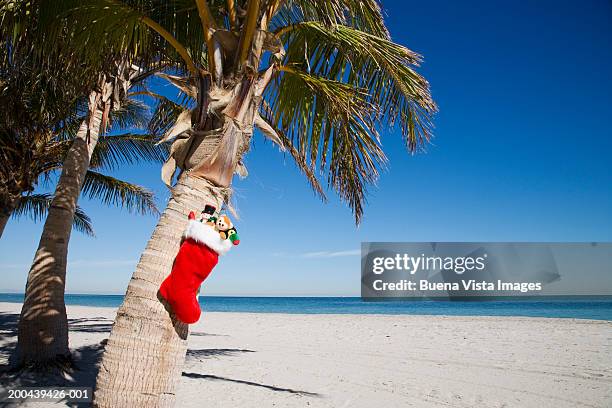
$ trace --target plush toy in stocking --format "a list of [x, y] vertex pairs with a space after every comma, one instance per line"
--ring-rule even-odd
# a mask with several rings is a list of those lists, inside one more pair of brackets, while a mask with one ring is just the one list
[[197, 298], [198, 289], [202, 282], [207, 278], [218, 261], [218, 256], [226, 254], [233, 245], [238, 245], [239, 239], [235, 229], [226, 215], [215, 217], [215, 210], [213, 206], [207, 205], [198, 221], [192, 211], [189, 215], [189, 221], [182, 237], [182, 243], [173, 265], [171, 273], [162, 283], [159, 290], [159, 295], [166, 300], [179, 320], [185, 323], [190, 324], [197, 322], [201, 314], [200, 307]]

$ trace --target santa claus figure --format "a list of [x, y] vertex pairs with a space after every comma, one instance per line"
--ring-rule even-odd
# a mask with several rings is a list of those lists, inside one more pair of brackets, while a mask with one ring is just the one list
[[[191, 324], [199, 320], [201, 312], [197, 298], [198, 288], [209, 275], [218, 262], [218, 257], [227, 253], [231, 247], [240, 243], [236, 235], [228, 235], [226, 231], [219, 231], [214, 223], [208, 222], [210, 217], [215, 211], [214, 207], [207, 205], [206, 212], [200, 220], [196, 220], [193, 211], [189, 215], [188, 225], [182, 236], [182, 243], [173, 265], [171, 273], [162, 283], [159, 290], [159, 295], [165, 299], [178, 319], [184, 323]], [[229, 220], [225, 214], [223, 218]]]

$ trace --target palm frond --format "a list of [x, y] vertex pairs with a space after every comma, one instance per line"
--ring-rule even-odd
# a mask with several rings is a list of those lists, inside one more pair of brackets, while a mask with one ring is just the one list
[[124, 134], [108, 136], [100, 136], [98, 142], [91, 159], [90, 167], [94, 169], [99, 169], [112, 170], [124, 164], [135, 164], [141, 162], [157, 162], [162, 163], [167, 159], [169, 148], [167, 144], [162, 144], [156, 145], [157, 138], [147, 134], [137, 134], [128, 133]]
[[[45, 218], [51, 205], [53, 198], [53, 194], [44, 193], [39, 194], [31, 194], [22, 196], [12, 214], [12, 217], [17, 218], [24, 216], [27, 216], [35, 222], [38, 222]], [[80, 232], [92, 237], [95, 236], [90, 217], [85, 213], [81, 207], [77, 206], [73, 221], [73, 228]]]
[[[306, 177], [312, 188], [315, 192], [324, 202], [328, 199], [316, 175], [316, 169], [313, 164], [310, 164], [306, 155], [301, 152], [294, 146], [293, 142], [285, 133], [282, 129], [273, 126], [273, 118], [270, 110], [266, 103], [262, 108], [262, 119], [271, 129], [273, 133], [274, 137], [267, 136], [283, 151], [287, 151], [293, 159], [296, 165]], [[261, 129], [262, 133], [266, 134], [265, 130]]]
[[284, 63], [290, 66], [297, 66], [306, 71], [325, 78], [334, 79], [365, 90], [368, 96], [367, 100], [379, 108], [377, 120], [383, 120], [389, 126], [399, 122], [407, 147], [411, 151], [423, 146], [432, 137], [432, 116], [438, 110], [431, 97], [428, 83], [414, 68], [420, 66], [421, 56], [405, 47], [394, 43], [387, 39], [350, 27], [342, 25], [329, 26], [315, 20], [296, 24], [286, 29], [280, 29], [287, 51]]
[[[159, 55], [156, 51], [158, 45], [142, 22], [141, 16], [129, 3], [136, 3], [131, 1], [95, 0], [61, 0], [51, 2], [38, 0], [36, 5], [40, 10], [40, 21], [47, 37], [56, 38], [59, 27], [65, 26], [70, 38], [69, 47], [85, 66], [97, 66], [94, 80], [100, 72], [115, 73], [117, 67], [116, 62], [122, 59], [135, 63], [142, 67], [154, 66], [159, 60]], [[116, 25], [106, 25], [114, 21]]]
[[317, 168], [323, 173], [327, 173], [327, 182], [352, 209], [358, 223], [362, 217], [367, 184], [375, 183], [379, 174], [379, 168], [385, 167], [386, 159], [379, 142], [373, 119], [376, 115], [376, 106], [368, 102], [366, 93], [362, 90], [345, 83], [309, 74], [296, 69], [284, 68], [281, 75], [276, 78], [275, 85], [266, 90], [265, 98], [267, 109], [262, 113], [274, 128], [281, 130], [297, 151], [297, 157], [307, 162], [306, 167]]
[[73, 222], [73, 226], [76, 230], [85, 234], [89, 236], [95, 237], [95, 234], [91, 224], [91, 220], [89, 216], [85, 213], [81, 207], [77, 206], [75, 212]]
[[[431, 97], [428, 83], [417, 71], [422, 56], [393, 42], [385, 25], [380, 4], [378, 0], [291, 0], [241, 1], [211, 0], [206, 2], [187, 0], [64, 0], [73, 3], [72, 9], [63, 13], [76, 17], [75, 25], [86, 28], [90, 53], [95, 39], [104, 37], [109, 42], [140, 43], [145, 50], [157, 46], [156, 58], [169, 62], [168, 74], [190, 73], [190, 80], [198, 87], [198, 76], [210, 74], [210, 33], [220, 47], [222, 67], [224, 77], [213, 83], [229, 90], [243, 74], [250, 75], [251, 69], [241, 70], [240, 63], [257, 70], [276, 73], [264, 91], [260, 113], [305, 174], [318, 193], [323, 180], [345, 200], [360, 221], [368, 186], [375, 183], [386, 161], [377, 132], [396, 124], [400, 127], [407, 149], [412, 152], [423, 148], [432, 136], [432, 118], [437, 108]], [[186, 111], [181, 103], [160, 100], [149, 124], [149, 132], [158, 138], [174, 125], [179, 114]], [[271, 56], [260, 56], [272, 50], [272, 42], [275, 49], [285, 49]], [[261, 63], [273, 65], [274, 71], [254, 66]], [[214, 33], [207, 31], [210, 27], [219, 29]], [[206, 105], [212, 114], [220, 113]], [[205, 92], [197, 93], [203, 99]]]
[[285, 0], [272, 20], [270, 26], [270, 30], [278, 30], [299, 23], [313, 21], [322, 23], [327, 26], [344, 25], [382, 38], [389, 39], [389, 33], [384, 22], [380, 1], [374, 0], [328, 0], [322, 1], [300, 0]]
[[110, 132], [133, 128], [142, 128], [146, 126], [150, 118], [150, 110], [148, 105], [142, 101], [132, 98], [126, 98], [121, 101], [120, 107], [111, 111], [109, 115], [110, 123]]
[[45, 217], [53, 199], [53, 194], [44, 193], [42, 194], [31, 194], [22, 196], [12, 214], [15, 219], [23, 216], [28, 216], [33, 222], [38, 222]]
[[178, 117], [181, 113], [189, 108], [189, 102], [186, 97], [183, 97], [183, 103], [178, 103], [170, 99], [160, 95], [156, 95], [155, 97], [158, 101], [148, 125], [148, 131], [154, 136], [160, 138], [176, 123]]
[[164, 59], [170, 59], [178, 68], [194, 72], [194, 64], [206, 68], [207, 57], [203, 31], [200, 18], [194, 2], [182, 0], [153, 0], [143, 1], [133, 0], [129, 1], [113, 0], [63, 0], [55, 5], [47, 5], [47, 14], [68, 19], [77, 27], [84, 27], [75, 33], [75, 42], [78, 46], [78, 52], [94, 60], [98, 58], [96, 54], [97, 43], [103, 38], [107, 44], [121, 44], [130, 51], [134, 58], [139, 59], [138, 65], [145, 67]]
[[154, 201], [154, 197], [153, 193], [143, 187], [124, 181], [117, 179], [113, 177], [89, 170], [86, 174], [83, 186], [81, 193], [91, 199], [98, 199], [107, 205], [113, 205], [125, 208], [129, 211], [144, 214], [148, 213], [158, 215], [159, 213]]
[[399, 44], [392, 42], [385, 26], [379, 2], [375, 0], [331, 0], [316, 2], [305, 0], [286, 0], [272, 21], [270, 28], [281, 40], [286, 51], [276, 76], [265, 91], [264, 98], [268, 105], [267, 112], [261, 112], [273, 127], [281, 130], [298, 151], [298, 156], [307, 160], [307, 166], [326, 174], [328, 183], [352, 209], [358, 223], [361, 217], [367, 186], [376, 182], [379, 170], [386, 164], [386, 158], [381, 148], [377, 131], [399, 124], [408, 150], [412, 152], [425, 146], [432, 136], [432, 118], [437, 108], [431, 97], [428, 83], [416, 70], [422, 60], [420, 55]]

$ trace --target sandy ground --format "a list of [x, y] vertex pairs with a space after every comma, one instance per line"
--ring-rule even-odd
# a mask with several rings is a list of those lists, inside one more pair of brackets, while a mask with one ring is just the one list
[[[612, 407], [612, 322], [583, 320], [501, 317], [386, 316], [376, 315], [308, 315], [208, 313], [193, 327], [177, 407], [379, 407]], [[102, 351], [101, 341], [108, 337], [115, 309], [71, 306], [68, 310], [71, 326], [71, 345], [85, 370], [74, 375], [75, 382], [89, 386], [95, 377], [95, 364]], [[15, 341], [15, 326], [20, 304], [0, 303], [0, 364], [4, 365]]]

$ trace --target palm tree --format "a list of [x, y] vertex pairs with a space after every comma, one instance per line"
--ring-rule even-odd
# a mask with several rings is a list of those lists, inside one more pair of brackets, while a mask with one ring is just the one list
[[[92, 75], [99, 68], [90, 64], [78, 64], [74, 62], [74, 51], [64, 46], [52, 47], [46, 46], [44, 52], [39, 55], [36, 42], [38, 31], [24, 29], [24, 15], [33, 9], [32, 2], [10, 1], [0, 5], [0, 233], [1, 237], [10, 216], [28, 215], [36, 221], [43, 218], [50, 206], [53, 196], [49, 194], [32, 194], [40, 179], [47, 182], [51, 173], [59, 169], [71, 145], [80, 124], [86, 117], [86, 102], [82, 96], [93, 86]], [[103, 137], [94, 161], [111, 169], [118, 163], [114, 156], [129, 163], [139, 160], [162, 160], [164, 148], [155, 148], [151, 137], [126, 134], [111, 138]], [[138, 127], [146, 123], [148, 107], [142, 101], [129, 99], [123, 108], [110, 112], [110, 122], [116, 130], [128, 127]], [[102, 180], [113, 191], [131, 201], [139, 201], [141, 207], [153, 208], [150, 193], [139, 187], [100, 177], [94, 172], [87, 174], [88, 186], [98, 186]], [[88, 218], [81, 208], [76, 209], [73, 226], [87, 234], [93, 234]], [[65, 45], [61, 38], [57, 43]]]
[[[30, 218], [32, 221], [37, 222], [45, 218], [53, 197], [50, 193], [35, 193], [33, 194], [28, 194], [21, 197], [11, 216], [16, 219], [26, 216]], [[93, 226], [90, 217], [86, 214], [82, 208], [77, 206], [72, 228], [88, 236], [95, 236]]]
[[[47, 144], [59, 131], [66, 119], [71, 119], [76, 113], [76, 97], [80, 96], [90, 85], [91, 72], [86, 67], [76, 67], [71, 55], [60, 45], [42, 54], [33, 43], [38, 34], [31, 30], [27, 31], [27, 35], [19, 32], [25, 20], [18, 1], [7, 1], [0, 4], [0, 147], [2, 155], [0, 165], [0, 236], [13, 210], [23, 202], [22, 197], [34, 190], [40, 174], [44, 173], [47, 165], [54, 166], [59, 156], [56, 152], [47, 150]], [[70, 75], [56, 75], [66, 70]]]
[[[99, 136], [91, 152], [87, 152], [87, 164], [84, 175], [77, 186], [72, 185], [73, 179], [69, 178], [66, 188], [66, 173], [75, 169], [77, 159], [81, 159], [80, 154], [74, 155], [75, 144], [81, 144], [84, 140], [83, 123], [76, 138], [59, 142], [61, 157], [57, 157], [54, 165], [47, 164], [44, 173], [59, 169], [64, 177], [60, 176], [54, 196], [48, 206], [48, 214], [36, 257], [28, 276], [24, 303], [19, 323], [18, 348], [18, 364], [37, 367], [38, 366], [59, 363], [62, 369], [66, 367], [63, 363], [70, 363], [68, 343], [67, 318], [65, 314], [64, 295], [67, 248], [73, 220], [79, 211], [72, 193], [102, 200], [105, 204], [121, 205], [140, 213], [157, 213], [152, 193], [142, 187], [105, 174], [98, 170], [112, 169], [123, 163], [133, 163], [141, 161], [164, 161], [167, 153], [166, 146], [155, 144], [155, 138], [150, 135], [128, 134]], [[134, 102], [123, 100], [124, 108]], [[49, 154], [54, 150], [47, 146], [44, 151]], [[48, 315], [49, 311], [59, 311], [60, 313]], [[70, 205], [70, 211], [65, 210], [65, 205]], [[132, 124], [142, 126], [141, 121]], [[112, 111], [109, 120], [113, 119]]]
[[[137, 85], [147, 79], [153, 71], [144, 71], [132, 63], [139, 55], [131, 45], [130, 36], [123, 36], [124, 43], [108, 41], [103, 37], [94, 38], [83, 34], [82, 26], [74, 25], [69, 19], [57, 13], [58, 5], [63, 6], [65, 2], [43, 2], [16, 0], [2, 4], [0, 24], [2, 39], [7, 45], [8, 66], [17, 61], [31, 69], [34, 84], [41, 79], [43, 83], [56, 77], [64, 79], [75, 73], [71, 83], [82, 83], [71, 96], [75, 98], [85, 96], [86, 105], [85, 115], [71, 126], [74, 136], [62, 156], [61, 171], [50, 205], [37, 252], [29, 272], [19, 324], [17, 364], [30, 366], [53, 365], [59, 361], [61, 367], [70, 362], [64, 295], [67, 252], [73, 221], [77, 208], [76, 204], [81, 191], [92, 196], [101, 196], [107, 202], [119, 201], [138, 207], [144, 192], [129, 184], [90, 170], [90, 166], [95, 163], [95, 151], [102, 134], [110, 129], [112, 117], [130, 106], [130, 93], [138, 93], [141, 87]], [[47, 145], [38, 142], [41, 136], [29, 131], [30, 140], [42, 155], [51, 155]], [[123, 138], [122, 143], [142, 146], [145, 139], [133, 135]], [[20, 195], [12, 191], [6, 200], [8, 209], [14, 208]], [[78, 46], [95, 47], [95, 54], [78, 53]], [[163, 148], [150, 147], [149, 151], [160, 155]], [[39, 110], [43, 115], [48, 116], [44, 103]], [[116, 155], [109, 143], [109, 157]], [[68, 127], [70, 123], [60, 122], [61, 128]], [[50, 45], [46, 38], [54, 38]]]
[[[0, 82], [6, 84], [0, 91], [0, 195], [0, 237], [9, 218], [27, 215], [35, 221], [44, 219], [54, 196], [47, 193], [33, 193], [41, 181], [43, 185], [49, 184], [52, 174], [59, 170], [75, 136], [79, 123], [83, 121], [86, 114], [83, 101], [73, 102], [74, 95], [59, 94], [26, 66], [32, 62], [19, 61], [18, 55], [13, 54], [10, 65], [5, 58], [0, 66]], [[165, 146], [155, 146], [155, 136], [126, 133], [112, 136], [102, 136], [94, 154], [91, 168], [86, 175], [85, 194], [91, 198], [101, 198], [108, 204], [117, 204], [144, 213], [157, 211], [150, 192], [142, 187], [104, 175], [99, 171], [112, 170], [121, 164], [142, 161], [164, 161], [166, 154]], [[110, 121], [116, 131], [123, 128], [143, 126], [147, 123], [148, 107], [138, 100], [128, 100], [123, 109], [110, 113]], [[89, 236], [94, 234], [89, 218], [81, 208], [77, 207], [73, 221], [73, 227]], [[42, 99], [47, 115], [39, 115], [40, 110], [37, 105]], [[58, 118], [57, 113], [65, 113], [66, 117]], [[53, 114], [54, 106], [61, 107]], [[67, 85], [63, 80], [58, 85]]]
[[[45, 165], [39, 157], [36, 164], [31, 161], [32, 156], [36, 155], [37, 151], [28, 150], [25, 144], [20, 143], [20, 138], [16, 133], [9, 130], [4, 130], [0, 125], [0, 195], [5, 198], [0, 200], [2, 207], [0, 214], [0, 239], [10, 216], [18, 217], [28, 214], [35, 222], [43, 218], [50, 204], [51, 194], [31, 193], [42, 174], [37, 174]], [[93, 235], [93, 230], [89, 217], [78, 207], [73, 222], [73, 227], [86, 234]], [[56, 159], [51, 162], [55, 163], [61, 159]]]
[[[3, 131], [4, 126], [0, 124], [0, 177], [3, 185], [0, 191], [11, 191], [14, 203], [14, 215], [29, 213], [35, 218], [41, 218], [50, 206], [53, 198], [50, 194], [31, 193], [40, 180], [46, 181], [51, 178], [53, 173], [61, 170], [64, 159], [73, 144], [73, 123], [78, 123], [80, 116], [63, 120], [64, 127], [56, 134], [52, 126], [43, 130], [44, 123], [38, 124], [36, 132], [31, 132], [26, 129], [19, 131]], [[104, 171], [116, 169], [120, 164], [153, 161], [163, 162], [167, 153], [166, 147], [162, 145], [156, 146], [154, 138], [149, 135], [127, 133], [109, 136], [101, 136], [92, 156], [91, 167], [87, 170], [81, 193], [89, 198], [100, 200], [104, 203], [122, 206], [131, 211], [142, 213], [157, 213], [152, 193], [143, 187], [106, 175]], [[110, 121], [116, 128], [146, 124], [146, 115], [143, 115], [143, 105], [137, 101], [124, 102], [124, 110], [110, 113]], [[74, 217], [70, 223], [87, 233], [93, 233], [88, 217], [77, 207]], [[19, 352], [23, 357], [40, 336], [28, 336], [26, 331], [22, 331], [19, 344]], [[28, 322], [33, 327], [42, 327], [36, 317], [36, 313], [29, 313], [33, 318]], [[43, 293], [50, 288], [38, 287], [37, 290]], [[18, 106], [20, 101], [12, 99], [12, 106]], [[34, 361], [23, 359], [23, 363]], [[36, 286], [28, 286], [31, 291]], [[53, 340], [59, 341], [59, 336]]]
[[[139, 213], [158, 213], [152, 193], [143, 187], [127, 182], [105, 174], [100, 171], [116, 169], [120, 164], [147, 161], [162, 162], [166, 155], [165, 147], [154, 145], [155, 140], [148, 135], [123, 134], [111, 136], [102, 136], [93, 153], [91, 168], [87, 171], [81, 194], [91, 199], [97, 199], [108, 205], [117, 205]], [[36, 150], [26, 150], [18, 137], [4, 138], [5, 132], [0, 131], [0, 177], [8, 182], [13, 181], [32, 180], [35, 186], [39, 179], [47, 180], [52, 172], [61, 170], [63, 160], [73, 140], [60, 137], [56, 137], [36, 143], [41, 148]], [[18, 345], [18, 364], [27, 365], [31, 368], [46, 367], [50, 362], [64, 370], [70, 368], [69, 354], [54, 355], [53, 359], [37, 359], [31, 358], [39, 349], [43, 354], [48, 349], [40, 344], [40, 332], [33, 336], [23, 329], [20, 333]], [[35, 219], [42, 218], [54, 199], [50, 194], [38, 193], [31, 193], [30, 189], [25, 194], [18, 197], [13, 215], [29, 214]], [[78, 206], [71, 225], [93, 236], [93, 231], [89, 219]], [[43, 312], [39, 317], [35, 311], [24, 308], [25, 315], [33, 318], [27, 323], [33, 328], [43, 328], [48, 320]], [[59, 288], [42, 286], [28, 286], [29, 291], [36, 289], [39, 293], [49, 293]], [[57, 335], [49, 345], [65, 340], [64, 345], [68, 346], [67, 330], [64, 339]], [[56, 321], [60, 324], [68, 322], [55, 316]], [[7, 148], [8, 142], [13, 147], [18, 148]]]
[[220, 203], [229, 197], [233, 173], [247, 174], [241, 159], [249, 150], [254, 126], [292, 156], [316, 192], [324, 198], [321, 178], [346, 201], [359, 222], [362, 215], [367, 186], [375, 181], [386, 160], [377, 129], [398, 122], [410, 151], [414, 151], [430, 138], [432, 114], [437, 110], [430, 96], [428, 82], [413, 69], [420, 61], [419, 55], [391, 41], [376, 0], [241, 0], [146, 1], [92, 0], [87, 7], [97, 7], [96, 27], [108, 32], [121, 32], [124, 24], [145, 26], [165, 40], [171, 50], [167, 54], [175, 60], [174, 67], [185, 73], [184, 77], [164, 75], [194, 101], [168, 130], [165, 140], [173, 140], [170, 158], [162, 170], [164, 180], [170, 184], [177, 169], [179, 173], [171, 198], [137, 266], [117, 315], [100, 367], [94, 401], [96, 407], [141, 406], [172, 406], [185, 355], [188, 327], [169, 315], [156, 296], [159, 285], [170, 270], [179, 245], [180, 235], [188, 212], [208, 202]]
[[[49, 59], [42, 64], [32, 54], [24, 39], [19, 43], [3, 37], [5, 45], [0, 66], [0, 200], [1, 207], [0, 228], [3, 231], [9, 216], [30, 213], [36, 220], [52, 207], [54, 195], [34, 192], [42, 179], [43, 185], [48, 183], [54, 173], [61, 171], [81, 125], [88, 116], [88, 104], [77, 81], [87, 81], [80, 72], [91, 73], [80, 67], [66, 76], [65, 64], [65, 59]], [[142, 187], [103, 173], [126, 163], [149, 161], [163, 162], [167, 155], [167, 146], [155, 144], [156, 135], [126, 133], [100, 136], [91, 157], [91, 163], [85, 174], [82, 187], [77, 192], [93, 199], [98, 199], [107, 204], [119, 205], [140, 213], [157, 213], [152, 193]], [[26, 293], [31, 302], [25, 304], [18, 347], [20, 364], [41, 363], [49, 359], [46, 350], [59, 350], [52, 345], [56, 343], [66, 345], [66, 351], [59, 356], [67, 356], [67, 330], [63, 335], [55, 335], [48, 346], [41, 347], [41, 341], [50, 339], [48, 331], [44, 331], [48, 320], [33, 301], [49, 302], [51, 298], [63, 304], [63, 287], [29, 284]], [[139, 88], [122, 99], [121, 107], [108, 111], [108, 125], [113, 134], [124, 128], [143, 127], [148, 123], [148, 107], [138, 99]], [[73, 225], [87, 233], [93, 233], [88, 217], [76, 206], [74, 214], [67, 214], [67, 227], [72, 230]], [[53, 327], [63, 327], [67, 324], [65, 315], [55, 314]], [[60, 73], [60, 79], [54, 78], [55, 73]], [[59, 291], [61, 295], [50, 296]]]
[[[0, 219], [0, 237], [9, 217], [29, 216], [35, 222], [44, 219], [53, 199], [52, 194], [41, 192], [33, 192], [41, 179], [43, 186], [49, 183], [53, 173], [61, 169], [63, 159], [71, 144], [71, 139], [53, 137], [43, 140], [37, 140], [34, 144], [40, 147], [34, 149], [29, 140], [33, 135], [22, 135], [6, 130], [0, 124], [0, 190], [8, 194], [9, 188], [13, 193], [15, 205], [6, 216]], [[145, 188], [113, 177], [100, 172], [117, 168], [120, 164], [135, 163], [142, 161], [152, 161], [163, 162], [166, 154], [164, 145], [155, 146], [155, 139], [148, 135], [140, 135], [127, 133], [111, 136], [102, 136], [98, 145], [93, 154], [92, 165], [86, 174], [84, 187], [82, 194], [91, 199], [98, 199], [108, 205], [118, 205], [135, 212], [156, 214], [157, 212], [152, 193]], [[92, 237], [94, 232], [90, 219], [81, 207], [77, 206], [72, 226], [77, 230]]]

